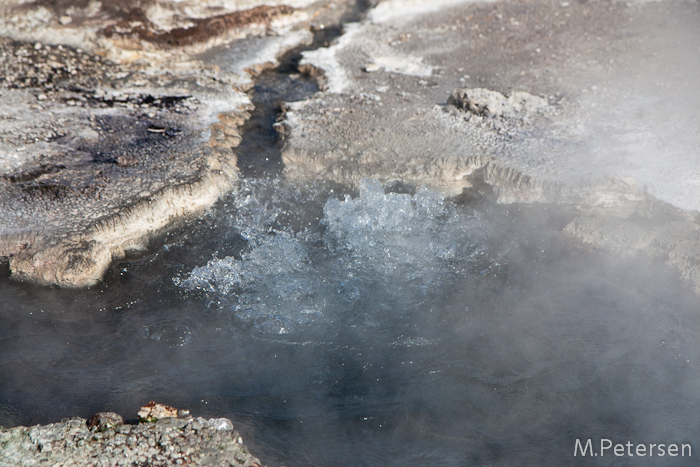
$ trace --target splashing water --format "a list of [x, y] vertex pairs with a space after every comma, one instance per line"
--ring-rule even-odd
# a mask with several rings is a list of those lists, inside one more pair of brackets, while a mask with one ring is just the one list
[[[122, 262], [101, 289], [74, 291], [40, 288], [0, 281], [0, 425], [47, 423], [72, 415], [89, 416], [102, 409], [131, 414], [153, 398], [203, 416], [232, 418], [252, 451], [269, 465], [446, 465], [579, 465], [572, 455], [575, 439], [601, 438], [649, 443], [690, 443], [699, 436], [700, 417], [691, 408], [699, 404], [700, 359], [697, 297], [664, 269], [579, 248], [560, 233], [571, 214], [556, 206], [501, 206], [486, 200], [466, 205], [422, 188], [411, 194], [386, 191], [369, 179], [351, 196], [329, 182], [299, 187], [280, 180], [248, 179], [201, 222], [168, 236], [154, 253]], [[694, 459], [654, 458], [647, 465], [690, 465]]]
[[[346, 195], [344, 201], [330, 198], [323, 208], [324, 217], [318, 226], [300, 231], [282, 227], [275, 229], [270, 227], [277, 219], [275, 207], [263, 207], [261, 202], [249, 195], [244, 199], [239, 221], [244, 223], [249, 246], [239, 259], [232, 256], [210, 261], [206, 266], [195, 268], [187, 278], [177, 283], [185, 289], [203, 291], [217, 298], [222, 308], [231, 311], [242, 320], [253, 323], [258, 332], [286, 334], [317, 321], [341, 319], [347, 314], [362, 314], [378, 323], [394, 318], [381, 315], [398, 309], [403, 313], [413, 312], [443, 287], [451, 285], [464, 268], [487, 268], [491, 261], [483, 245], [486, 226], [476, 213], [460, 213], [438, 193], [422, 188], [414, 195], [385, 192], [376, 180], [363, 180], [356, 200]], [[368, 309], [366, 291], [373, 293], [371, 310]]]

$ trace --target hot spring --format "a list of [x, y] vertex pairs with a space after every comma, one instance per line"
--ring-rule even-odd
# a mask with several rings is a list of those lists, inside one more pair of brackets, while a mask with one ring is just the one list
[[[100, 288], [79, 291], [37, 287], [8, 281], [6, 271], [0, 283], [0, 426], [43, 424], [105, 410], [134, 415], [141, 404], [153, 400], [191, 410], [194, 415], [231, 417], [253, 452], [269, 465], [442, 465], [564, 465], [621, 463], [614, 455], [595, 459], [574, 457], [575, 441], [609, 439], [614, 443], [686, 443], [699, 450], [700, 356], [697, 296], [671, 272], [658, 265], [619, 258], [581, 247], [560, 232], [572, 214], [557, 206], [499, 205], [489, 199], [448, 199], [430, 189], [365, 180], [358, 192], [328, 184], [295, 185], [280, 179], [248, 179], [196, 225], [168, 234], [150, 253], [118, 263]], [[623, 458], [632, 465], [678, 465], [693, 458], [667, 457]]]

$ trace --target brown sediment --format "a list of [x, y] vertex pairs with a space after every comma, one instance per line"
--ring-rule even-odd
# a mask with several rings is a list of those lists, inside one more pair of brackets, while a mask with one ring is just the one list
[[[103, 2], [101, 5], [101, 10], [113, 16], [124, 16], [142, 11], [146, 7], [154, 3], [154, 0], [121, 0], [118, 2]], [[41, 6], [48, 8], [59, 14], [63, 14], [69, 9], [83, 9], [89, 6], [92, 0], [37, 0], [27, 4], [25, 8], [29, 9]]]
[[294, 9], [288, 5], [270, 6], [263, 5], [250, 9], [207, 18], [192, 20], [193, 26], [185, 28], [177, 28], [164, 32], [158, 31], [151, 22], [144, 17], [135, 21], [126, 19], [105, 28], [102, 33], [107, 37], [119, 36], [126, 37], [135, 37], [162, 46], [180, 47], [205, 42], [210, 39], [225, 34], [229, 31], [254, 25], [269, 26], [272, 20], [279, 16], [293, 13]]

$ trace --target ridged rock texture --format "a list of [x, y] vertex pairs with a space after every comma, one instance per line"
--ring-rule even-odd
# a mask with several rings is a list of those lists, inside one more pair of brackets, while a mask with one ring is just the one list
[[154, 235], [207, 209], [237, 182], [236, 149], [241, 140], [240, 127], [249, 117], [252, 106], [248, 93], [256, 73], [278, 65], [277, 59], [291, 49], [310, 43], [316, 22], [330, 21], [348, 8], [346, 1], [319, 2], [300, 0], [285, 2], [156, 1], [130, 0], [125, 2], [49, 1], [27, 2], [12, 0], [0, 4], [0, 214], [0, 260], [9, 261], [13, 279], [72, 288], [98, 284], [113, 259], [123, 257], [128, 250], [143, 249]]
[[700, 162], [700, 98], [694, 83], [700, 81], [700, 48], [700, 15], [695, 5], [677, 2], [646, 3], [533, 1], [524, 2], [489, 2], [383, 0], [362, 21], [346, 27], [343, 35], [328, 47], [304, 53], [300, 67], [319, 78], [324, 90], [309, 100], [288, 104], [276, 128], [285, 139], [283, 154], [287, 176], [294, 179], [328, 178], [355, 187], [366, 177], [391, 184], [396, 182], [433, 187], [452, 195], [467, 195], [486, 184], [502, 203], [558, 203], [568, 205], [577, 216], [563, 233], [588, 244], [627, 255], [639, 255], [668, 263], [700, 289], [696, 265], [700, 258], [697, 247]]

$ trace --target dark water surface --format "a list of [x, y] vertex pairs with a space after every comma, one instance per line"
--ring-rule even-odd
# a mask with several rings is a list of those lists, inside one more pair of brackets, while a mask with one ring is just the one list
[[[229, 416], [240, 429], [248, 446], [267, 464], [347, 466], [370, 465], [691, 465], [700, 453], [700, 347], [697, 297], [664, 268], [577, 248], [558, 232], [569, 216], [555, 208], [455, 203], [428, 191], [386, 194], [372, 181], [345, 200], [339, 186], [294, 187], [282, 181], [252, 180], [242, 186], [195, 226], [168, 235], [151, 253], [117, 265], [101, 287], [79, 291], [41, 288], [0, 279], [0, 426], [45, 424], [71, 416], [88, 417], [98, 410], [113, 410], [130, 417], [149, 399], [191, 410], [195, 416]], [[695, 459], [622, 457], [574, 458], [575, 439], [641, 443], [691, 443]]]

